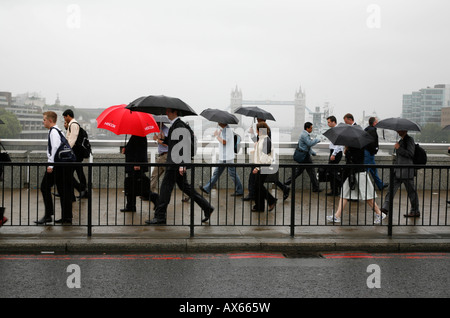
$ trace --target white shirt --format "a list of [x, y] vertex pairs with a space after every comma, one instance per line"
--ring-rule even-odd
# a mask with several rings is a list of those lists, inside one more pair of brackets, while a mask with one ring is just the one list
[[226, 143], [225, 145], [221, 143], [220, 142], [219, 149], [219, 160], [225, 161], [229, 162], [234, 160], [234, 138], [233, 129], [231, 128], [227, 125], [224, 129], [221, 130], [221, 137]]
[[[50, 143], [51, 147], [51, 151], [50, 153], [48, 148], [47, 152], [48, 162], [50, 163], [54, 163], [55, 161], [54, 162], [55, 155], [61, 143], [61, 139], [59, 134], [57, 130], [61, 131], [58, 127], [57, 125], [56, 125], [52, 127], [56, 129], [50, 129], [49, 134]], [[51, 168], [53, 168], [52, 165]]]

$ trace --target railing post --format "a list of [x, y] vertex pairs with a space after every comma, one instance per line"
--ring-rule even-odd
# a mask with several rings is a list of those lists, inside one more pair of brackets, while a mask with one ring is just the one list
[[388, 223], [388, 236], [392, 237], [393, 221], [393, 211], [394, 201], [393, 203], [394, 197], [394, 167], [390, 166], [389, 187], [389, 204]]
[[291, 181], [292, 179], [291, 188], [291, 212], [290, 231], [290, 236], [293, 237], [295, 236], [295, 177], [294, 179], [295, 171], [295, 166], [292, 167], [291, 176]]
[[[194, 213], [194, 200], [192, 196], [191, 195], [190, 206], [190, 237], [194, 237], [194, 220], [195, 222]], [[195, 191], [194, 190], [194, 186], [195, 178], [194, 176], [195, 172], [195, 168], [193, 164], [191, 167], [191, 179], [190, 183], [192, 191], [191, 189], [191, 192]]]
[[88, 165], [88, 182], [87, 186], [88, 200], [88, 209], [87, 213], [88, 213], [87, 217], [88, 221], [88, 237], [91, 237], [92, 235], [92, 165]]

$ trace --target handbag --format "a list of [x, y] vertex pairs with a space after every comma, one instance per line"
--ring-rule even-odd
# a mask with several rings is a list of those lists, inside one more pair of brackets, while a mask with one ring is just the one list
[[303, 162], [306, 157], [306, 152], [305, 152], [301, 150], [297, 147], [295, 150], [293, 157], [294, 161], [298, 162], [299, 163], [303, 163]]

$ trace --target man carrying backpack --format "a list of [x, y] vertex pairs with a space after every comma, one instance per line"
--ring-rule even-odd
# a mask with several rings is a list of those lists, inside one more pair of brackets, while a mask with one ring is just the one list
[[[81, 129], [80, 125], [74, 118], [74, 112], [70, 109], [68, 109], [63, 112], [64, 120], [68, 125], [66, 137], [77, 158], [77, 162], [82, 162], [84, 158], [82, 151], [80, 148], [81, 147], [77, 142]], [[87, 188], [87, 183], [85, 175], [83, 170], [83, 166], [79, 165], [81, 166], [76, 166], [75, 171], [77, 174], [79, 182], [73, 176], [73, 181], [74, 187], [79, 193], [79, 197], [80, 199], [88, 197]]]
[[[392, 185], [394, 196], [402, 184], [404, 184], [406, 188], [409, 199], [411, 203], [411, 211], [403, 216], [407, 217], [420, 217], [418, 196], [414, 184], [415, 168], [411, 168], [398, 168], [394, 169], [394, 182]], [[397, 131], [398, 135], [402, 138], [394, 145], [396, 156], [394, 161], [394, 165], [412, 165], [414, 164], [413, 160], [415, 151], [415, 142], [413, 138], [406, 133], [408, 132], [404, 130], [402, 131]], [[385, 213], [392, 212], [388, 211], [390, 202], [389, 192], [388, 190], [381, 211]]]
[[72, 223], [72, 201], [73, 189], [72, 184], [73, 170], [71, 167], [55, 166], [52, 164], [60, 160], [58, 152], [62, 143], [67, 141], [56, 124], [57, 118], [57, 114], [52, 111], [48, 111], [43, 114], [43, 126], [49, 130], [48, 139], [47, 155], [49, 165], [47, 168], [41, 183], [41, 188], [45, 209], [45, 216], [34, 223], [39, 224], [43, 224], [52, 222], [52, 217], [54, 213], [53, 199], [51, 195], [52, 187], [56, 184], [57, 189], [60, 196], [61, 210], [62, 218], [54, 222], [57, 223]]

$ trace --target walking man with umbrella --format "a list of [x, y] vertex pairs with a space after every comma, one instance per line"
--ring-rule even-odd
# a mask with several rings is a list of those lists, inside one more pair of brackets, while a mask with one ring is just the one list
[[178, 98], [169, 97], [162, 95], [152, 95], [145, 97], [141, 97], [129, 104], [126, 108], [135, 111], [151, 113], [155, 115], [167, 115], [171, 123], [168, 135], [164, 140], [164, 144], [168, 145], [168, 151], [166, 163], [170, 164], [166, 170], [161, 184], [159, 200], [155, 212], [154, 218], [144, 222], [149, 225], [166, 224], [167, 207], [170, 201], [175, 182], [181, 190], [198, 204], [204, 212], [205, 217], [202, 220], [203, 223], [208, 221], [214, 209], [205, 198], [195, 191], [192, 185], [188, 184], [186, 174], [186, 168], [183, 163], [191, 163], [191, 154], [184, 151], [191, 152], [191, 145], [193, 142], [188, 126], [178, 117], [184, 115], [197, 115], [191, 107]]
[[[233, 115], [228, 113], [228, 112], [216, 109], [208, 109], [203, 111], [200, 115], [212, 121], [217, 121], [220, 129], [215, 131], [214, 135], [219, 142], [219, 163], [228, 164], [234, 162], [234, 138], [233, 129], [227, 124], [238, 124], [238, 119]], [[227, 168], [231, 178], [235, 184], [235, 191], [232, 196], [243, 196], [243, 186], [234, 166], [229, 166]], [[206, 193], [209, 194], [211, 190], [225, 169], [223, 166], [217, 166], [214, 171], [211, 180], [204, 186], [200, 186], [201, 190]]]
[[[409, 130], [420, 131], [420, 126], [410, 120], [402, 118], [388, 118], [378, 122], [377, 127], [386, 129], [395, 130], [401, 138], [394, 146], [395, 150], [395, 154], [394, 165], [414, 165], [413, 161], [415, 150], [415, 141], [408, 133]], [[420, 217], [418, 196], [414, 184], [414, 179], [416, 171], [415, 168], [398, 168], [394, 170], [394, 183], [389, 185], [393, 188], [393, 194], [392, 199], [403, 183], [405, 185], [409, 199], [411, 203], [410, 213], [404, 214], [405, 217]], [[390, 191], [388, 191], [385, 198], [382, 208], [383, 213], [389, 213], [390, 199]]]

